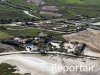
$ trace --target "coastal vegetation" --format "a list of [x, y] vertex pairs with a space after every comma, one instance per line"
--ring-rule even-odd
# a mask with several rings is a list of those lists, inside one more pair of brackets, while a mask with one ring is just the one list
[[0, 65], [0, 75], [21, 75], [18, 73], [13, 73], [18, 69], [14, 69], [17, 67], [16, 66], [12, 66], [8, 64], [4, 63], [3, 63], [1, 64]]

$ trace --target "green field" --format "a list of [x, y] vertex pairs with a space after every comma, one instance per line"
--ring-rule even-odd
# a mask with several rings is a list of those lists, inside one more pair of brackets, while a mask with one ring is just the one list
[[3, 19], [1, 18], [6, 19], [6, 18], [16, 20], [16, 19], [19, 20], [27, 19], [28, 17], [28, 19], [33, 18], [29, 16], [24, 13], [23, 10], [29, 11], [32, 10], [30, 13], [32, 13], [36, 12], [37, 8], [38, 9], [35, 5], [30, 3], [30, 4], [27, 3], [23, 0], [9, 0], [8, 2], [4, 2], [0, 1], [0, 19]]
[[77, 4], [90, 5], [100, 5], [100, 0], [45, 0], [46, 2], [50, 4], [55, 4], [53, 3], [58, 4], [63, 4], [61, 3], [68, 4]]
[[100, 5], [100, 0], [63, 0], [67, 3], [72, 3], [79, 4], [92, 5]]
[[[45, 1], [45, 2], [50, 4], [54, 3], [56, 4], [57, 3], [61, 4], [62, 3], [72, 3], [73, 5], [73, 3], [77, 4], [81, 4], [90, 5], [88, 4], [93, 5], [100, 5], [100, 0], [42, 0]], [[29, 4], [24, 1], [26, 0], [9, 0], [10, 2], [21, 5], [22, 6], [26, 6], [31, 8], [32, 10], [33, 8], [36, 9], [32, 6], [36, 6], [32, 3], [29, 3]]]
[[23, 30], [4, 30], [2, 31], [8, 34], [16, 37], [19, 36], [23, 35], [24, 36], [28, 36], [26, 35], [33, 36], [37, 36], [40, 32], [40, 30], [36, 29], [27, 29]]
[[53, 39], [58, 40], [63, 40], [63, 39], [60, 33], [53, 32], [47, 31], [36, 29], [32, 28], [34, 29], [30, 29], [20, 30], [2, 30], [0, 31], [0, 35], [1, 37], [2, 35], [1, 40], [4, 39], [6, 39], [7, 37], [7, 39], [11, 37], [11, 36], [16, 37], [22, 36], [25, 37], [29, 36], [33, 38], [33, 37], [38, 36], [38, 34], [42, 33], [40, 32], [45, 32], [46, 34], [51, 36], [52, 34], [53, 38]]
[[[46, 4], [42, 6], [48, 5], [52, 5], [55, 6], [55, 4], [58, 8], [60, 10], [56, 13], [60, 12], [59, 13], [63, 14], [64, 19], [65, 18], [69, 18], [67, 19], [73, 18], [77, 15], [81, 14], [86, 16], [89, 17], [96, 17], [100, 16], [100, 0], [44, 0]], [[0, 1], [0, 19], [11, 19], [15, 21], [17, 20], [18, 21], [22, 21], [27, 19], [29, 20], [33, 18], [29, 16], [24, 13], [23, 10], [27, 10], [28, 11], [32, 14], [41, 18], [41, 16], [45, 17], [44, 18], [46, 17], [48, 19], [47, 15], [41, 15], [39, 13], [41, 10], [41, 5], [37, 6], [36, 5], [32, 3], [28, 3], [24, 0], [8, 0], [8, 2], [4, 2]], [[49, 20], [51, 18], [50, 16]]]
[[8, 39], [14, 37], [4, 32], [1, 32], [0, 30], [0, 40], [3, 40]]

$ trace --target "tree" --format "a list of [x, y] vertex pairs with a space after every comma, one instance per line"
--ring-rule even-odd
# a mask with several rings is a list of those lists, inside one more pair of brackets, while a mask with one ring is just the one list
[[[0, 63], [0, 75], [22, 75], [22, 74], [16, 73], [15, 74], [16, 69], [17, 71], [16, 66], [11, 66], [11, 65], [6, 63], [2, 63], [1, 65]], [[30, 73], [26, 73], [24, 74], [23, 75], [32, 75]]]
[[17, 70], [15, 69], [16, 67], [17, 66], [12, 66], [8, 64], [4, 63], [0, 64], [0, 75], [21, 75], [17, 73], [13, 73]]

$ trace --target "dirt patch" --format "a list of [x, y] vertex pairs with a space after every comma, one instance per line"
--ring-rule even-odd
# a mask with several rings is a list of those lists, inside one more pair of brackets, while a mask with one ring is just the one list
[[58, 8], [55, 6], [45, 6], [41, 8], [43, 9], [41, 10], [50, 11], [58, 11]]
[[7, 52], [16, 51], [16, 49], [12, 46], [4, 44], [2, 44], [0, 42], [0, 53], [3, 52]]
[[48, 15], [58, 17], [62, 16], [62, 14], [52, 12], [46, 11], [41, 11], [40, 14]]
[[87, 29], [87, 30], [81, 32], [68, 35], [65, 35], [63, 36], [66, 41], [77, 41], [81, 43], [85, 43], [89, 48], [91, 50], [95, 52], [100, 52], [100, 31], [91, 29]]
[[31, 3], [38, 5], [40, 4], [44, 4], [46, 3], [42, 0], [26, 0], [26, 2]]

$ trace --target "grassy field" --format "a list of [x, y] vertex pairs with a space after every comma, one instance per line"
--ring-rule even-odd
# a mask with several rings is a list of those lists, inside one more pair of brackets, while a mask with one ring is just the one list
[[51, 4], [55, 4], [53, 3], [57, 4], [61, 4], [63, 3], [70, 4], [77, 4], [90, 5], [100, 5], [100, 0], [44, 0], [47, 2], [45, 3]]
[[60, 33], [53, 32], [47, 31], [36, 29], [32, 28], [34, 29], [30, 29], [20, 30], [1, 30], [1, 37], [2, 35], [1, 39], [5, 39], [11, 37], [9, 35], [13, 36], [14, 37], [24, 36], [25, 37], [29, 36], [32, 37], [38, 36], [38, 34], [41, 34], [39, 33], [44, 32], [48, 35], [53, 36], [53, 39], [58, 40], [63, 40], [63, 39]]
[[63, 17], [70, 19], [74, 18], [78, 15], [81, 15], [87, 17], [87, 18], [96, 17], [100, 16], [99, 12], [100, 14], [100, 0], [44, 0], [46, 1], [46, 5], [55, 5], [59, 8], [59, 12], [63, 14]]
[[29, 4], [23, 0], [10, 0], [7, 2], [1, 2], [0, 0], [0, 18], [7, 19], [5, 18], [16, 19], [21, 19], [19, 20], [27, 18], [31, 18], [31, 17], [27, 15], [22, 11], [25, 10], [29, 10], [27, 11], [33, 10], [29, 13], [32, 13], [36, 12], [37, 8], [38, 9], [35, 5], [31, 3]]
[[100, 0], [63, 0], [67, 3], [73, 3], [78, 4], [91, 5], [100, 5]]
[[[0, 9], [0, 19], [1, 17], [4, 18], [8, 18], [6, 17], [11, 18], [18, 18], [25, 17], [23, 18], [28, 17], [30, 16], [28, 16], [21, 11], [22, 10], [16, 10], [18, 11], [14, 10], [4, 9]], [[4, 16], [4, 14], [5, 14], [5, 15]]]
[[8, 39], [14, 37], [4, 32], [1, 32], [0, 30], [0, 40]]
[[[100, 5], [100, 0], [44, 0], [45, 2], [50, 4], [55, 3], [56, 4], [57, 3], [61, 4], [62, 3], [72, 3], [73, 5], [73, 3], [77, 4], [81, 4], [90, 5], [88, 4], [93, 5]], [[26, 1], [25, 3], [25, 0], [9, 0], [10, 2], [24, 6], [25, 6], [29, 7], [33, 9], [34, 7], [31, 6], [36, 6], [32, 3], [29, 3], [29, 5]]]
[[[85, 15], [89, 17], [96, 17], [100, 16], [100, 0], [44, 0], [46, 4], [44, 5], [54, 5], [52, 6], [56, 5], [58, 7], [59, 11], [56, 13], [60, 12], [59, 13], [63, 14], [63, 17], [67, 18], [71, 19], [69, 18], [75, 18], [73, 17], [79, 14]], [[33, 17], [31, 17], [23, 13], [23, 10], [26, 10], [31, 11], [29, 12], [36, 16], [40, 17], [42, 16], [38, 13], [41, 11], [41, 4], [40, 6], [36, 6], [36, 5], [32, 3], [28, 3], [24, 0], [10, 0], [7, 2], [3, 2], [3, 4], [0, 0], [0, 18], [7, 19], [5, 18], [10, 18], [14, 20], [15, 19], [19, 19], [21, 21], [27, 18], [29, 19]], [[46, 16], [43, 16], [47, 18], [47, 14]]]
[[11, 3], [14, 4], [25, 7], [30, 8], [32, 10], [36, 10], [37, 8], [37, 6], [36, 5], [32, 3], [28, 3], [24, 0], [10, 0]]
[[55, 4], [53, 3], [58, 4], [64, 3], [69, 4], [78, 4], [91, 5], [100, 5], [100, 0], [45, 0], [46, 2], [50, 4], [50, 3]]
[[7, 33], [7, 34], [15, 36], [15, 37], [23, 35], [24, 36], [28, 36], [26, 35], [33, 36], [37, 36], [40, 32], [40, 30], [36, 29], [27, 29], [23, 30], [4, 30], [3, 32]]

